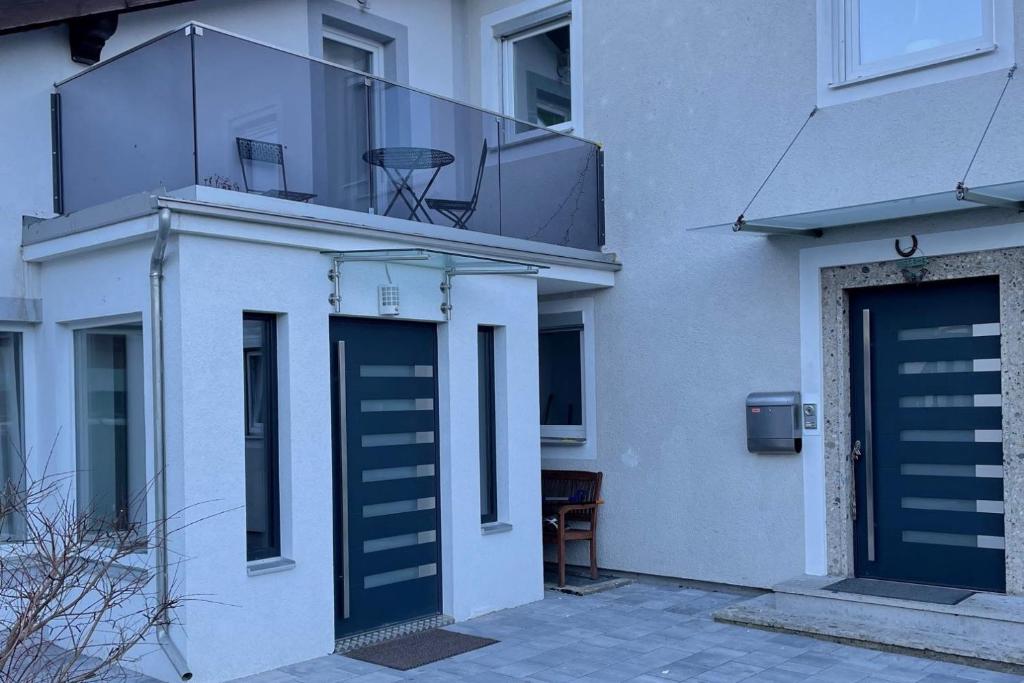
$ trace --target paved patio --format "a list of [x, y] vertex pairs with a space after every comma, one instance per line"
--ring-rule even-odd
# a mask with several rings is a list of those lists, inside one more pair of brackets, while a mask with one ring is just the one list
[[774, 633], [714, 622], [710, 615], [719, 606], [741, 600], [743, 596], [663, 585], [634, 584], [582, 598], [548, 591], [544, 601], [491, 614], [451, 627], [462, 632], [499, 639], [500, 643], [403, 673], [340, 656], [328, 656], [239, 680], [248, 683], [385, 683], [404, 680], [429, 681], [631, 681], [654, 683], [685, 680], [718, 683], [737, 681], [804, 682], [969, 683], [973, 681], [1024, 681], [1022, 677], [949, 663], [847, 646], [793, 635]]

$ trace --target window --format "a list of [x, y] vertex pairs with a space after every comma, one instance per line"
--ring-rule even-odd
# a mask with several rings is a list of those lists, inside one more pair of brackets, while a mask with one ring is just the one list
[[280, 556], [277, 417], [276, 316], [246, 313], [243, 317], [243, 358], [246, 520], [247, 557], [250, 561]]
[[832, 0], [834, 64], [833, 85], [872, 78], [989, 52], [995, 49], [994, 0]]
[[323, 59], [348, 69], [352, 69], [376, 76], [383, 76], [384, 72], [383, 56], [384, 50], [381, 44], [337, 29], [325, 27], [323, 34]]
[[540, 318], [539, 353], [540, 418], [542, 438], [583, 440], [586, 436], [585, 426], [583, 354], [583, 338], [584, 332], [582, 311], [571, 311], [563, 313], [542, 314]]
[[129, 532], [142, 529], [146, 522], [147, 485], [143, 379], [143, 350], [141, 325], [128, 325], [76, 331], [75, 338], [76, 446], [78, 476], [78, 510], [93, 531], [99, 534]]
[[[504, 90], [504, 111], [515, 118], [543, 127], [571, 129], [573, 116], [570, 18], [566, 17], [502, 38], [502, 78]], [[524, 126], [516, 132], [525, 132], [528, 128]]]
[[24, 478], [21, 373], [21, 335], [13, 332], [0, 332], [0, 488], [0, 511], [4, 512], [0, 520], [0, 540], [10, 540], [22, 537], [23, 520], [18, 511], [21, 506], [20, 494], [23, 490]]
[[478, 408], [479, 414], [481, 523], [497, 522], [497, 494], [496, 471], [497, 451], [495, 413], [495, 361], [494, 346], [495, 332], [493, 327], [478, 327]]

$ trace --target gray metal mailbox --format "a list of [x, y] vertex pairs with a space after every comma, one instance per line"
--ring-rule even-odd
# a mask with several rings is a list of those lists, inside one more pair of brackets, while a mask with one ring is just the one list
[[746, 401], [747, 448], [751, 453], [792, 454], [801, 452], [801, 433], [800, 392], [759, 392], [749, 394]]

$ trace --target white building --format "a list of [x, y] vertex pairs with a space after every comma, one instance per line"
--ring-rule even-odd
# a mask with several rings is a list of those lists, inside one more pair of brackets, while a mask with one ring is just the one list
[[[168, 567], [175, 592], [205, 599], [186, 602], [161, 640], [136, 663], [142, 671], [170, 681], [187, 672], [204, 681], [224, 680], [330, 653], [337, 638], [400, 622], [466, 618], [542, 598], [538, 324], [564, 298], [612, 286], [619, 263], [601, 248], [601, 150], [594, 143], [454, 102], [453, 6], [374, 3], [371, 12], [341, 2], [198, 2], [122, 14], [102, 51], [110, 58], [86, 70], [71, 61], [65, 24], [14, 33], [1, 40], [7, 145], [32, 166], [5, 170], [4, 221], [16, 231], [27, 214], [21, 248], [6, 249], [7, 390], [25, 387], [19, 438], [39, 468], [54, 442], [54, 466], [78, 473], [78, 503], [116, 527], [171, 517]], [[160, 544], [137, 559], [163, 577]], [[86, 32], [111, 31], [106, 21], [85, 18]], [[56, 137], [46, 132], [51, 95]], [[166, 501], [159, 493], [166, 459]]]
[[[1024, 590], [1021, 358], [1022, 134], [1014, 124], [1024, 91], [1010, 69], [1024, 54], [1024, 6], [1009, 0], [880, 3], [857, 0], [620, 3], [574, 0], [197, 0], [142, 8], [110, 17], [14, 16], [0, 40], [0, 116], [7, 158], [0, 170], [0, 219], [13, 234], [0, 250], [0, 365], [8, 416], [33, 463], [54, 444], [59, 464], [81, 472], [78, 491], [120, 523], [157, 519], [162, 506], [202, 522], [170, 536], [168, 548], [182, 592], [215, 596], [216, 604], [189, 602], [139, 668], [168, 681], [187, 668], [200, 680], [223, 680], [326, 654], [337, 638], [408, 620], [462, 619], [542, 597], [539, 470], [543, 468], [604, 471], [598, 563], [609, 570], [767, 588], [798, 577], [816, 598], [823, 582], [848, 575], [1020, 596]], [[747, 450], [745, 397], [761, 391], [798, 393], [800, 452], [767, 455]], [[166, 497], [131, 506], [166, 457]], [[161, 574], [159, 546], [138, 559]], [[1024, 611], [1009, 598], [999, 606], [1021, 622]]]

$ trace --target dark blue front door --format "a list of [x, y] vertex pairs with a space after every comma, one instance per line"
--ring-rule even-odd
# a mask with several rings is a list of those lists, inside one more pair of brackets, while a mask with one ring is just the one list
[[436, 349], [436, 327], [414, 322], [332, 318], [330, 327], [334, 425], [335, 553], [336, 635], [347, 635], [440, 612], [440, 530], [439, 532]]
[[999, 300], [997, 278], [973, 279], [856, 290], [850, 296], [852, 412], [855, 489], [855, 568], [858, 576], [996, 591], [1005, 590]]

